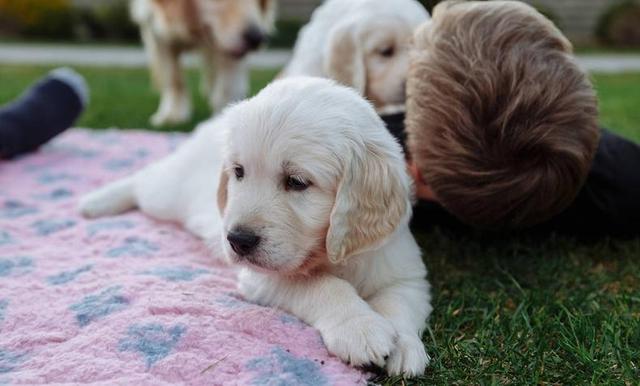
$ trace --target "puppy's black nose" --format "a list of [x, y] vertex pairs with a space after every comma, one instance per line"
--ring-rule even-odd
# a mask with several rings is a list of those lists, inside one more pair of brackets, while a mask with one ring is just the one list
[[255, 250], [260, 241], [260, 237], [254, 234], [253, 232], [239, 229], [232, 231], [228, 233], [227, 238], [233, 250], [240, 256], [244, 256], [249, 254]]
[[266, 36], [262, 32], [260, 29], [254, 26], [251, 26], [245, 30], [243, 34], [243, 38], [248, 48], [253, 49], [257, 48], [266, 40]]

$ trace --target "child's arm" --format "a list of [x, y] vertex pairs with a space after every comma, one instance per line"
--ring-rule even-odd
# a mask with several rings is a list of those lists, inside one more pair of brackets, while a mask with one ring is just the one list
[[640, 145], [603, 129], [601, 138], [590, 172], [584, 185], [572, 205], [551, 221], [551, 225], [559, 231], [584, 236], [636, 237], [640, 235]]

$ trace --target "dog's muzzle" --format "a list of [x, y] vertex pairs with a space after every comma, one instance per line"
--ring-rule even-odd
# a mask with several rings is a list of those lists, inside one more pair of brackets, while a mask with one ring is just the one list
[[236, 228], [227, 234], [227, 239], [233, 251], [238, 255], [243, 257], [250, 254], [255, 251], [260, 242], [261, 238], [251, 231], [244, 229], [240, 228]]
[[255, 50], [263, 43], [267, 40], [267, 36], [256, 26], [251, 26], [245, 30], [243, 34], [243, 39], [246, 46], [250, 50]]

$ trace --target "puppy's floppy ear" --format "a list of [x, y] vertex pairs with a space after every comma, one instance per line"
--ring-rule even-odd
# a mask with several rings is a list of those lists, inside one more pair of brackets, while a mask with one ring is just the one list
[[355, 89], [363, 96], [366, 89], [366, 71], [364, 61], [364, 55], [361, 43], [357, 38], [357, 23], [355, 19], [351, 19], [337, 25], [329, 32], [328, 43], [325, 48], [324, 57], [323, 68], [328, 77], [333, 79], [344, 85], [349, 86]]
[[229, 173], [223, 169], [221, 171], [218, 189], [217, 192], [217, 202], [220, 215], [223, 215], [226, 207], [227, 201], [227, 189], [229, 178]]
[[373, 143], [367, 143], [359, 154], [354, 154], [344, 167], [342, 178], [339, 184], [334, 206], [331, 213], [329, 229], [327, 233], [326, 247], [329, 260], [333, 263], [344, 262], [348, 257], [375, 247], [387, 237], [391, 235], [400, 224], [409, 209], [410, 186], [402, 160], [390, 160], [386, 150]]

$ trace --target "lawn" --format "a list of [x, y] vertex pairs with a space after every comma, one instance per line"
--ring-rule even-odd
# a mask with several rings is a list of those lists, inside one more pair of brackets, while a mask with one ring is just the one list
[[[148, 72], [144, 69], [116, 69], [84, 68], [79, 70], [87, 79], [91, 92], [90, 108], [84, 113], [78, 125], [83, 127], [102, 128], [116, 127], [125, 128], [151, 128], [147, 119], [154, 113], [158, 103], [158, 97], [155, 91], [151, 86]], [[45, 74], [50, 69], [43, 67], [30, 67], [4, 66], [0, 65], [0, 104], [15, 97], [36, 78]], [[187, 79], [193, 95], [194, 112], [192, 121], [182, 125], [164, 128], [162, 130], [181, 131], [190, 131], [196, 123], [202, 121], [210, 115], [208, 104], [199, 94], [199, 79], [196, 71], [189, 71]], [[276, 71], [259, 71], [252, 74], [251, 88], [253, 92], [257, 91], [276, 75]]]
[[[429, 269], [435, 308], [423, 340], [433, 360], [425, 376], [419, 380], [379, 377], [375, 381], [385, 384], [563, 384], [572, 385], [595, 384], [636, 385], [640, 378], [640, 240], [593, 240], [587, 243], [553, 236], [542, 239], [513, 239], [488, 242], [474, 236], [456, 237], [437, 230], [429, 232], [416, 230]], [[79, 125], [100, 128], [113, 127], [148, 127], [147, 120], [156, 107], [157, 98], [150, 87], [146, 70], [81, 69], [92, 89], [92, 103]], [[628, 137], [640, 141], [640, 72], [621, 75], [596, 75], [594, 79], [600, 98], [602, 124]], [[0, 66], [0, 104], [13, 98], [36, 77], [46, 72], [46, 68]], [[208, 116], [207, 104], [194, 92], [196, 110], [193, 122], [169, 130], [190, 130], [194, 123]], [[252, 91], [258, 90], [275, 75], [274, 70], [252, 73]], [[193, 71], [188, 76], [193, 90], [197, 90], [197, 76]]]

